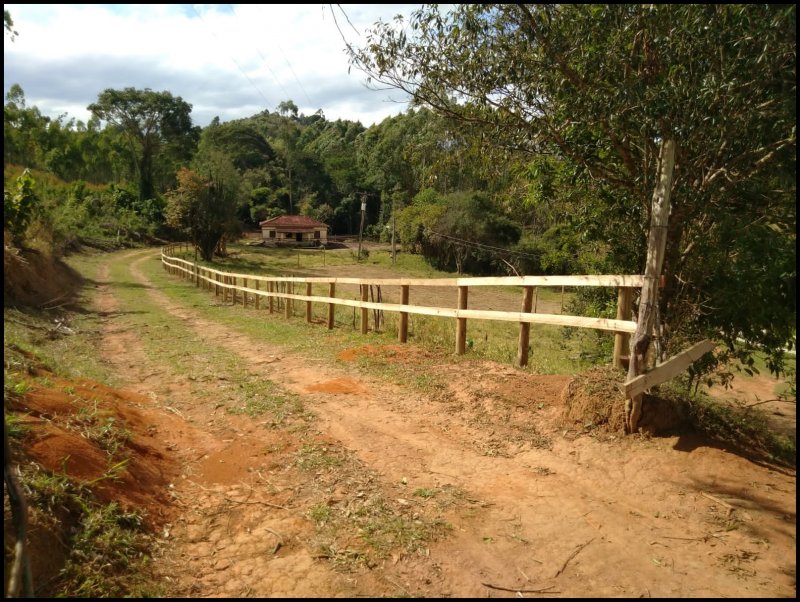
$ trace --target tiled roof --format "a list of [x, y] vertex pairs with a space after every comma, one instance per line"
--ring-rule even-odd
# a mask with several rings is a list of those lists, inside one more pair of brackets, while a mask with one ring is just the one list
[[326, 228], [327, 225], [307, 216], [291, 215], [283, 215], [260, 222], [260, 226], [284, 227], [317, 228]]

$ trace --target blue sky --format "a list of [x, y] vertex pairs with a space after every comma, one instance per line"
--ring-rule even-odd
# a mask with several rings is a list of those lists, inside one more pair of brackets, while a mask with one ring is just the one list
[[[266, 109], [274, 110], [280, 102], [291, 98], [306, 115], [322, 109], [328, 119], [357, 119], [367, 126], [407, 109], [407, 97], [399, 92], [367, 89], [364, 74], [354, 69], [349, 73], [344, 43], [328, 4], [298, 5], [93, 5], [71, 4], [47, 5], [5, 4], [4, 8], [10, 11], [18, 37], [4, 40], [4, 95], [15, 82], [22, 86], [27, 102], [53, 117], [64, 113], [85, 121], [89, 116], [86, 108], [103, 89], [131, 87], [169, 91], [193, 105], [193, 122], [204, 126], [216, 115], [223, 121], [248, 116]], [[339, 26], [350, 44], [362, 42], [366, 29], [377, 20], [391, 21], [396, 14], [408, 15], [416, 5], [341, 5], [352, 23], [352, 27], [336, 8]]]

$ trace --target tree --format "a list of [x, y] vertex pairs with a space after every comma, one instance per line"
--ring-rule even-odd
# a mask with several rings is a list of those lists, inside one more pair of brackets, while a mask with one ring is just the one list
[[214, 252], [221, 244], [226, 233], [236, 228], [236, 211], [238, 203], [240, 177], [229, 158], [217, 151], [211, 151], [196, 158], [192, 169], [182, 168], [177, 175], [178, 187], [167, 195], [166, 213], [167, 223], [186, 232], [200, 252], [203, 259], [207, 261], [213, 261]]
[[[659, 149], [663, 140], [675, 140], [676, 158], [663, 271], [667, 283], [657, 302], [666, 346], [676, 349], [698, 336], [722, 337], [733, 354], [738, 352], [737, 337], [747, 340], [745, 355], [756, 347], [768, 353], [770, 369], [781, 370], [784, 345], [793, 345], [796, 326], [795, 288], [796, 94], [795, 55], [796, 9], [795, 5], [481, 5], [460, 5], [446, 15], [430, 4], [413, 13], [405, 28], [393, 23], [377, 23], [363, 49], [352, 51], [352, 61], [374, 81], [406, 90], [418, 102], [475, 128], [493, 148], [530, 157], [552, 155], [569, 167], [573, 184], [591, 191], [590, 201], [572, 207], [571, 222], [589, 238], [609, 242], [609, 269], [640, 272], [644, 266], [651, 197], [658, 178]], [[734, 291], [747, 289], [751, 302], [745, 305]]]
[[123, 132], [128, 141], [130, 154], [135, 164], [139, 179], [139, 198], [144, 200], [155, 197], [154, 160], [161, 150], [168, 146], [184, 151], [196, 133], [192, 126], [191, 115], [191, 105], [179, 97], [175, 97], [169, 92], [155, 92], [149, 89], [140, 90], [130, 87], [122, 90], [107, 89], [100, 94], [97, 102], [89, 105], [88, 109], [96, 116]]
[[38, 200], [34, 191], [35, 181], [27, 168], [16, 180], [13, 192], [4, 189], [4, 230], [10, 233], [15, 244], [21, 246], [22, 238], [31, 220]]

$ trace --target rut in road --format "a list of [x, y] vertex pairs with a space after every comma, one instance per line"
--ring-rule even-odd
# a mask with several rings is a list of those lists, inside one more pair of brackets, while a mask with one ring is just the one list
[[[318, 430], [341, 443], [388, 483], [403, 483], [411, 490], [451, 486], [467, 492], [452, 535], [431, 546], [429, 557], [399, 558], [389, 570], [406, 590], [431, 595], [474, 596], [487, 594], [486, 583], [514, 587], [541, 584], [568, 596], [652, 595], [687, 596], [789, 593], [792, 587], [787, 578], [785, 559], [765, 548], [757, 550], [764, 574], [774, 574], [774, 581], [742, 581], [716, 562], [749, 546], [753, 533], [745, 528], [718, 538], [710, 549], [701, 544], [715, 528], [707, 499], [697, 493], [703, 488], [728, 487], [733, 491], [744, 474], [754, 483], [784, 480], [783, 487], [793, 487], [791, 478], [775, 473], [765, 474], [745, 460], [714, 449], [700, 449], [690, 454], [670, 448], [666, 441], [601, 442], [586, 438], [570, 441], [560, 438], [554, 426], [559, 408], [558, 392], [567, 382], [566, 376], [526, 376], [530, 394], [521, 396], [528, 404], [547, 407], [537, 415], [552, 434], [550, 448], [522, 447], [510, 457], [491, 457], [477, 442], [487, 438], [480, 419], [454, 410], [458, 405], [362, 373], [354, 366], [335, 367], [202, 318], [194, 309], [174, 302], [156, 287], [141, 266], [154, 257], [148, 250], [129, 264], [130, 272], [154, 301], [203, 340], [228, 351], [256, 372], [303, 397], [319, 417]], [[511, 381], [519, 376], [517, 371], [483, 362], [436, 368], [451, 381], [448, 394], [454, 398], [482, 391], [478, 385], [490, 375]], [[762, 510], [750, 512], [760, 531], [780, 531], [787, 501], [764, 486], [754, 495]]]

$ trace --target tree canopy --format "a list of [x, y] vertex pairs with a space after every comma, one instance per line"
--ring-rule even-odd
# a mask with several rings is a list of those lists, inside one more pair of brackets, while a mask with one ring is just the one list
[[149, 89], [140, 90], [130, 87], [122, 90], [108, 89], [99, 94], [97, 102], [92, 104], [88, 108], [96, 117], [109, 123], [120, 130], [128, 140], [131, 157], [135, 163], [139, 178], [139, 193], [140, 199], [154, 198], [156, 191], [154, 161], [160, 150], [166, 149], [179, 156], [186, 158], [190, 155], [197, 132], [192, 128], [191, 113], [191, 105], [179, 97], [175, 97], [169, 92], [155, 92]]
[[[795, 237], [796, 141], [795, 6], [758, 5], [481, 5], [459, 5], [444, 15], [436, 5], [426, 5], [399, 23], [377, 23], [364, 48], [352, 50], [352, 61], [374, 81], [411, 92], [416, 102], [469, 125], [496, 151], [533, 157], [552, 156], [565, 164], [572, 184], [587, 191], [585, 202], [572, 205], [574, 224], [589, 238], [609, 242], [609, 268], [638, 272], [642, 270], [650, 196], [655, 180], [659, 141], [671, 137], [678, 143], [665, 268], [667, 283], [659, 303], [668, 336], [723, 335], [732, 348], [739, 336], [771, 352], [776, 367], [783, 346], [793, 340], [795, 328]], [[758, 300], [755, 307], [744, 306], [737, 291], [747, 288]]]

